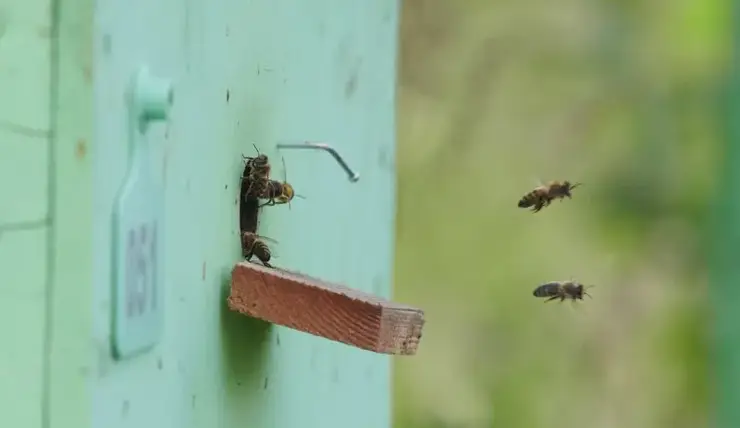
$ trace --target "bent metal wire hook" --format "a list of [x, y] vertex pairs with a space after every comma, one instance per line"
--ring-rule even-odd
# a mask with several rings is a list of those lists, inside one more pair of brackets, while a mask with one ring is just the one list
[[337, 161], [347, 174], [350, 182], [357, 182], [360, 177], [359, 173], [351, 169], [339, 153], [334, 148], [327, 144], [323, 143], [307, 142], [301, 144], [277, 144], [277, 149], [308, 149], [323, 150], [329, 152], [336, 161]]

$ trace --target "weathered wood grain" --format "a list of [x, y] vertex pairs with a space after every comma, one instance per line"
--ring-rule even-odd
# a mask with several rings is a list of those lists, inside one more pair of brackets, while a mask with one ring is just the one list
[[231, 292], [228, 301], [229, 308], [246, 315], [374, 352], [399, 355], [414, 355], [418, 347], [424, 323], [424, 315], [422, 310], [409, 306], [385, 300], [376, 296], [340, 285], [328, 283], [308, 276], [283, 270], [267, 268], [258, 264], [244, 262], [236, 265], [232, 272]]

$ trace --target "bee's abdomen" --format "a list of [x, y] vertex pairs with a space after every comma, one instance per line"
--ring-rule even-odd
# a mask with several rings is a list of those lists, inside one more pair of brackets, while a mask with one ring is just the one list
[[529, 193], [521, 198], [518, 203], [518, 207], [522, 208], [526, 208], [534, 204], [536, 199], [536, 194], [534, 193]]
[[244, 257], [249, 258], [253, 253], [253, 246], [255, 239], [251, 232], [244, 232], [242, 236], [242, 253]]
[[277, 182], [272, 183], [268, 184], [267, 191], [267, 198], [271, 198], [276, 199], [280, 197], [282, 195], [283, 191], [282, 186]]
[[548, 283], [542, 285], [538, 287], [532, 292], [535, 297], [548, 297], [556, 295], [559, 293], [559, 289], [560, 287], [558, 283]]
[[270, 180], [265, 183], [265, 185], [260, 194], [260, 197], [266, 199], [275, 198], [282, 194], [283, 188], [282, 184], [278, 181], [274, 180]]
[[268, 246], [264, 243], [258, 240], [255, 244], [255, 253], [257, 253], [260, 255], [260, 259], [264, 262], [270, 261], [271, 257], [271, 252]]

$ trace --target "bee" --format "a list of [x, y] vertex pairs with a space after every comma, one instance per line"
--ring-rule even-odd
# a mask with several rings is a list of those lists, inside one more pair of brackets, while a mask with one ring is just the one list
[[583, 295], [591, 297], [585, 290], [593, 286], [584, 287], [582, 284], [572, 281], [557, 281], [543, 284], [534, 289], [533, 296], [541, 298], [544, 297], [549, 297], [544, 301], [546, 302], [560, 298], [561, 302], [568, 298], [574, 301], [577, 300], [583, 300]]
[[258, 148], [253, 144], [254, 147], [257, 152], [257, 157], [252, 157], [242, 156], [246, 168], [241, 180], [248, 182], [248, 186], [245, 195], [250, 196], [258, 196], [264, 192], [268, 182], [271, 170], [271, 167], [268, 156], [260, 153]]
[[272, 255], [271, 251], [265, 241], [270, 241], [277, 244], [276, 241], [266, 237], [261, 236], [251, 232], [242, 232], [242, 248], [243, 254], [247, 261], [250, 261], [253, 256], [257, 257], [261, 261], [264, 266], [272, 268], [272, 266], [269, 262]]
[[290, 201], [295, 197], [304, 198], [303, 196], [296, 194], [292, 185], [287, 182], [287, 170], [283, 157], [284, 181], [268, 180], [262, 192], [259, 197], [262, 199], [267, 199], [267, 201], [259, 206], [272, 206], [278, 204], [289, 204], [290, 209]]
[[518, 203], [518, 207], [523, 208], [532, 207], [532, 212], [538, 212], [544, 207], [549, 206], [552, 201], [556, 199], [562, 200], [565, 197], [572, 198], [571, 190], [582, 184], [580, 183], [571, 184], [569, 181], [553, 181], [545, 185], [539, 186], [522, 197]]
[[249, 175], [255, 175], [261, 177], [269, 177], [270, 171], [270, 165], [268, 156], [260, 153], [259, 149], [253, 143], [253, 146], [257, 153], [257, 157], [252, 157], [242, 156], [243, 160], [249, 169]]

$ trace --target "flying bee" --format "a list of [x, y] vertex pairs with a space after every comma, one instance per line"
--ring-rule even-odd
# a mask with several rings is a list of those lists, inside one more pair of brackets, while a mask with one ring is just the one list
[[261, 261], [264, 266], [272, 268], [271, 264], [269, 263], [272, 253], [265, 241], [269, 241], [277, 244], [276, 241], [266, 237], [261, 236], [251, 232], [242, 232], [242, 248], [243, 254], [247, 261], [251, 261], [251, 258], [254, 256]]
[[260, 153], [258, 148], [253, 144], [254, 147], [257, 152], [257, 156], [253, 157], [242, 156], [243, 160], [245, 163], [245, 172], [241, 179], [248, 182], [248, 186], [245, 195], [254, 197], [260, 195], [265, 191], [271, 170], [271, 167], [268, 156]]
[[572, 198], [571, 190], [581, 185], [581, 183], [572, 184], [567, 181], [552, 181], [545, 185], [539, 186], [522, 197], [518, 203], [518, 207], [523, 208], [532, 207], [532, 211], [536, 213], [544, 207], [549, 206], [553, 200], [558, 199], [562, 201], [564, 197]]
[[286, 169], [284, 158], [282, 160], [284, 171], [284, 181], [268, 180], [262, 192], [259, 197], [262, 199], [267, 199], [267, 201], [259, 206], [272, 206], [278, 204], [289, 204], [290, 209], [290, 201], [295, 197], [304, 199], [304, 197], [295, 193], [293, 186], [287, 182], [287, 167]]
[[583, 295], [591, 297], [585, 290], [593, 286], [584, 287], [582, 284], [572, 281], [557, 281], [543, 284], [539, 286], [533, 291], [533, 295], [540, 298], [547, 297], [549, 298], [544, 301], [546, 302], [560, 298], [561, 302], [568, 298], [573, 301], [578, 300], [583, 300]]

